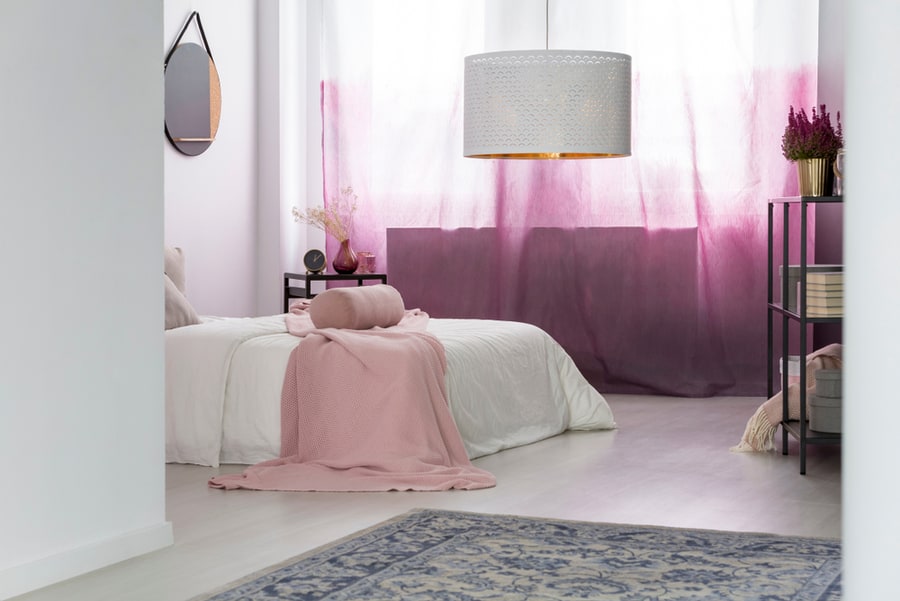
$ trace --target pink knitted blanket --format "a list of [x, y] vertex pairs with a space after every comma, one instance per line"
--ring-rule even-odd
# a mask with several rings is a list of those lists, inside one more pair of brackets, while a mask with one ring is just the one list
[[[783, 416], [782, 392], [778, 392], [762, 404], [748, 421], [741, 442], [729, 450], [735, 452], [754, 452], [775, 450], [774, 438]], [[842, 369], [842, 344], [830, 344], [806, 356], [806, 371], [807, 397], [815, 392], [815, 371], [819, 369]], [[788, 408], [789, 418], [796, 420], [800, 418], [800, 389], [798, 383], [788, 386]]]
[[[304, 328], [292, 317], [291, 332], [302, 332], [303, 339], [290, 356], [282, 391], [282, 457], [251, 466], [242, 473], [211, 478], [209, 485], [216, 488], [297, 491], [361, 491], [474, 489], [492, 487], [497, 483], [493, 475], [471, 465], [447, 403], [445, 387], [446, 359], [442, 345], [432, 334], [403, 325], [365, 330]], [[428, 314], [408, 312], [414, 323]], [[303, 306], [291, 311], [294, 318], [302, 318]]]

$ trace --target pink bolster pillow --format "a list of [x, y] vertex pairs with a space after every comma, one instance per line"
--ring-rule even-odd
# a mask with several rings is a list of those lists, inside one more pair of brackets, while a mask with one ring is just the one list
[[400, 294], [393, 286], [383, 284], [364, 286], [333, 288], [315, 296], [310, 303], [308, 311], [313, 324], [317, 328], [369, 329], [376, 326], [385, 328], [398, 324], [404, 316], [405, 309], [403, 300]]

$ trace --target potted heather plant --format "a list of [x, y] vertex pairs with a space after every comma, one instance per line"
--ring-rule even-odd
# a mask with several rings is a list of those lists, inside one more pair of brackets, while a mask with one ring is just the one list
[[784, 157], [798, 165], [798, 178], [801, 196], [821, 196], [831, 193], [833, 182], [833, 173], [832, 166], [843, 145], [842, 128], [839, 111], [836, 116], [836, 129], [832, 124], [826, 105], [821, 104], [818, 112], [814, 106], [809, 117], [803, 109], [796, 112], [790, 107], [788, 122], [782, 137], [782, 150]]

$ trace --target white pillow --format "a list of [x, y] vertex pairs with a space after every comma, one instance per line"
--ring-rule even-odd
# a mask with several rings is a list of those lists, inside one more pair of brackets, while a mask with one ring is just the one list
[[179, 291], [183, 294], [185, 293], [185, 261], [183, 252], [181, 248], [164, 245], [164, 272], [171, 280]]
[[169, 276], [164, 274], [165, 286], [165, 329], [167, 330], [200, 323], [199, 316], [191, 305]]

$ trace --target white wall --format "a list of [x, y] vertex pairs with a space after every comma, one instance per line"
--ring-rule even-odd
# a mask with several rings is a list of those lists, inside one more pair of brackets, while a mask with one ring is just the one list
[[847, 149], [845, 188], [845, 241], [844, 250], [846, 277], [845, 362], [844, 396], [847, 400], [844, 421], [843, 532], [846, 575], [843, 597], [849, 601], [900, 599], [900, 581], [896, 573], [900, 549], [900, 480], [898, 472], [896, 428], [900, 421], [900, 396], [895, 377], [900, 360], [900, 241], [900, 199], [897, 192], [897, 142], [900, 138], [900, 120], [895, 116], [900, 98], [900, 70], [896, 64], [900, 51], [900, 4], [895, 0], [845, 1], [846, 76], [844, 90], [846, 100], [845, 145]]
[[845, 0], [819, 0], [819, 73], [817, 85], [817, 98], [819, 104], [825, 103], [834, 123], [836, 111], [841, 110], [843, 122], [845, 67], [845, 50], [844, 27], [846, 16], [844, 8]]
[[163, 9], [160, 0], [33, 0], [14, 2], [0, 1], [0, 73], [4, 74], [0, 103], [3, 135], [0, 145], [0, 220], [3, 342], [0, 346], [0, 457], [4, 458], [4, 492], [0, 497], [0, 598], [7, 598], [172, 543], [172, 528], [165, 518], [163, 333], [162, 258], [163, 192], [161, 51]]
[[893, 570], [900, 553], [900, 501], [894, 431], [900, 420], [900, 400], [889, 376], [900, 362], [900, 316], [897, 311], [900, 297], [900, 244], [896, 241], [900, 225], [900, 204], [896, 199], [895, 154], [896, 140], [900, 139], [900, 120], [892, 117], [900, 97], [900, 72], [895, 63], [900, 51], [900, 5], [894, 0], [859, 2], [848, 0], [821, 0], [818, 99], [829, 107], [842, 107], [847, 163], [844, 193], [844, 261], [847, 274], [847, 310], [844, 322], [845, 368], [844, 396], [847, 400], [844, 415], [843, 533], [845, 565], [844, 596], [845, 600], [900, 599], [900, 584]]
[[[164, 145], [165, 173], [165, 242], [183, 248], [186, 258], [186, 285], [188, 298], [199, 314], [229, 316], [256, 315], [257, 249], [257, 199], [258, 195], [257, 146], [257, 0], [165, 0], [164, 31], [160, 38], [158, 50], [164, 58], [192, 11], [199, 13], [220, 78], [222, 94], [221, 118], [216, 140], [203, 154], [193, 157], [180, 154], [168, 141]], [[192, 22], [182, 41], [202, 43], [197, 26]]]
[[[322, 204], [320, 108], [319, 104], [318, 37], [306, 35], [310, 21], [317, 27], [322, 0], [265, 0], [165, 0], [165, 51], [169, 49], [191, 11], [198, 10], [220, 75], [223, 107], [217, 139], [203, 155], [186, 157], [167, 144], [165, 151], [165, 238], [168, 244], [182, 247], [186, 253], [188, 297], [200, 314], [228, 316], [266, 315], [281, 312], [282, 272], [301, 270], [301, 256], [309, 246], [324, 247], [324, 234], [289, 221], [291, 207]], [[183, 41], [200, 41], [196, 27], [192, 25]]]
[[321, 0], [280, 0], [259, 3], [258, 42], [259, 156], [258, 217], [257, 314], [274, 314], [283, 311], [282, 278], [285, 271], [302, 272], [302, 256], [309, 246], [324, 248], [324, 233], [291, 221], [291, 208], [320, 205], [322, 201], [321, 119], [319, 97], [319, 37], [308, 33], [311, 27], [317, 29], [321, 13]]

